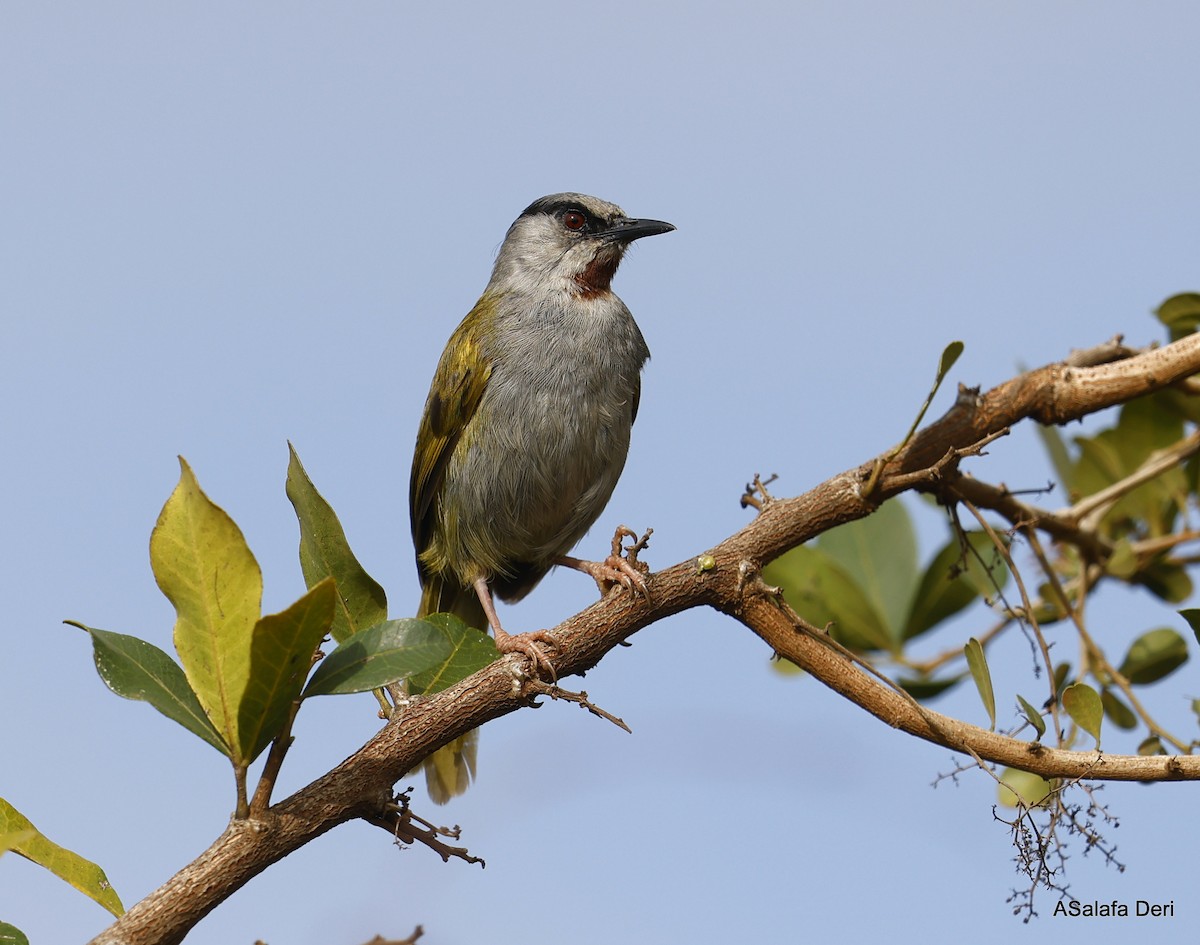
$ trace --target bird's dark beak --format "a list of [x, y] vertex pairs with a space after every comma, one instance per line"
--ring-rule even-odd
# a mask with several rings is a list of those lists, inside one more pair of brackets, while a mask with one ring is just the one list
[[675, 225], [662, 221], [647, 219], [631, 219], [622, 217], [614, 220], [604, 234], [604, 239], [627, 244], [635, 240], [645, 237], [667, 233], [676, 229]]

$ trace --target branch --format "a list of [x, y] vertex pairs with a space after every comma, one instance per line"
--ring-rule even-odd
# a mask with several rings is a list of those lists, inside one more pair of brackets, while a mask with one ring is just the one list
[[1200, 429], [1170, 447], [1151, 454], [1141, 466], [1130, 475], [1106, 488], [1077, 502], [1066, 514], [1086, 528], [1093, 528], [1115, 503], [1139, 486], [1160, 476], [1166, 471], [1179, 465], [1200, 451]]
[[743, 607], [740, 620], [785, 657], [817, 677], [823, 683], [889, 725], [930, 742], [998, 764], [1034, 772], [1045, 778], [1084, 778], [1096, 780], [1150, 781], [1200, 779], [1200, 756], [1131, 756], [1055, 749], [980, 728], [926, 708], [859, 671], [846, 672], [846, 660], [819, 639], [820, 631], [799, 629], [784, 611], [765, 595]]
[[[756, 519], [711, 550], [651, 576], [648, 599], [617, 590], [552, 631], [559, 645], [551, 660], [558, 678], [584, 673], [634, 633], [670, 615], [704, 605], [731, 615], [824, 684], [890, 725], [937, 744], [991, 761], [1054, 777], [1130, 780], [1200, 779], [1200, 756], [1122, 756], [1052, 749], [971, 726], [929, 710], [864, 672], [820, 639], [822, 634], [800, 629], [754, 577], [761, 567], [786, 551], [838, 525], [867, 516], [878, 506], [863, 496], [863, 486], [879, 462], [878, 458], [834, 477], [798, 498], [778, 499], [762, 495]], [[92, 941], [94, 945], [175, 945], [207, 913], [265, 868], [337, 825], [358, 818], [377, 824], [394, 823], [393, 785], [433, 751], [482, 724], [528, 705], [532, 695], [519, 684], [527, 662], [510, 654], [441, 693], [414, 701], [341, 765], [252, 820], [233, 821], [207, 851]], [[873, 499], [880, 501], [954, 472], [962, 454], [1024, 419], [1060, 424], [1164, 388], [1200, 371], [1200, 335], [1191, 335], [1170, 345], [1090, 368], [1057, 363], [1018, 376], [983, 394], [963, 388], [950, 412], [918, 433], [902, 451], [886, 459]]]

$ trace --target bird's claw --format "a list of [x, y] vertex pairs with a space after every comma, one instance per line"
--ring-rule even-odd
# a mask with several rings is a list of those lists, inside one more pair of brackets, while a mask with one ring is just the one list
[[648, 588], [644, 573], [633, 563], [620, 556], [608, 556], [603, 562], [589, 561], [564, 556], [559, 563], [589, 575], [595, 580], [602, 597], [607, 595], [614, 587], [621, 586], [644, 597], [648, 597]]
[[502, 654], [519, 653], [530, 659], [536, 671], [543, 670], [553, 682], [557, 682], [557, 675], [547, 656], [538, 644], [546, 644], [555, 649], [560, 649], [558, 641], [549, 631], [535, 631], [512, 635], [495, 626], [494, 630], [496, 647]]
[[[638, 559], [638, 554], [648, 543], [652, 530], [648, 529], [645, 535], [639, 539], [636, 533], [625, 526], [619, 526], [614, 535], [611, 554], [600, 562], [584, 560], [568, 556], [560, 556], [559, 563], [589, 575], [595, 580], [602, 597], [618, 585], [645, 598], [650, 597], [646, 576], [649, 572], [649, 567]], [[635, 539], [634, 544], [622, 549], [621, 540], [626, 537]]]

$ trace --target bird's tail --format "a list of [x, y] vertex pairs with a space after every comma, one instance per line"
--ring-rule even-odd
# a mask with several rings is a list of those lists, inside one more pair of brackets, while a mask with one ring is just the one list
[[[437, 750], [423, 762], [429, 796], [436, 804], [445, 804], [453, 797], [464, 793], [475, 776], [478, 739], [478, 728]], [[488, 623], [478, 596], [472, 588], [463, 588], [455, 578], [447, 581], [436, 575], [425, 575], [418, 618], [441, 612], [452, 613], [468, 625], [486, 631]]]

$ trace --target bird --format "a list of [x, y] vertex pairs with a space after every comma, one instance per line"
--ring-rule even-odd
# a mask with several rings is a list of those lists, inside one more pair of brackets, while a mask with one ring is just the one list
[[[500, 653], [523, 653], [537, 671], [554, 672], [542, 647], [556, 642], [545, 630], [509, 635], [497, 616], [493, 597], [512, 603], [524, 598], [556, 564], [591, 574], [603, 592], [616, 584], [645, 592], [644, 576], [618, 554], [596, 563], [567, 556], [603, 511], [624, 468], [639, 404], [642, 370], [651, 353], [628, 307], [612, 292], [611, 282], [627, 249], [635, 240], [675, 230], [669, 222], [629, 217], [615, 204], [580, 193], [558, 193], [536, 199], [513, 221], [497, 253], [491, 276], [480, 298], [451, 335], [436, 368], [418, 430], [410, 479], [410, 515], [421, 593], [418, 617], [448, 611], [479, 630], [490, 629]], [[477, 730], [435, 752], [424, 764], [430, 798], [440, 804], [463, 792], [474, 778]]]

